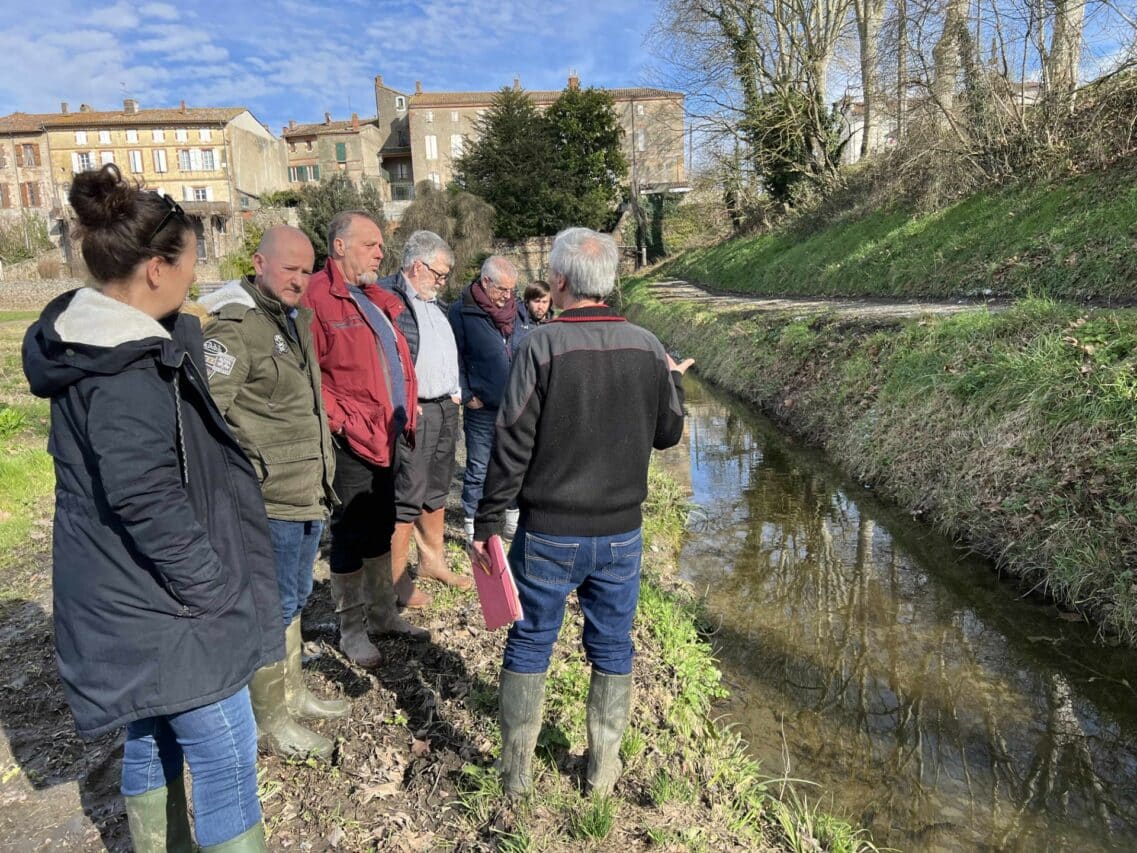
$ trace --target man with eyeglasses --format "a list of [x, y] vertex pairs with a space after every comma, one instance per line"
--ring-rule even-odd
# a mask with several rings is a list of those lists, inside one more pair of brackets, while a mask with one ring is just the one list
[[452, 329], [437, 296], [450, 278], [454, 255], [442, 237], [428, 230], [412, 232], [405, 244], [401, 269], [378, 284], [400, 299], [406, 308], [395, 319], [409, 346], [418, 383], [417, 419], [414, 444], [400, 436], [396, 448], [395, 501], [396, 521], [391, 546], [393, 580], [400, 605], [415, 608], [429, 606], [432, 597], [416, 587], [407, 567], [410, 540], [413, 532], [419, 553], [418, 575], [466, 590], [473, 585], [472, 577], [455, 573], [447, 567], [444, 548], [444, 512], [454, 464], [460, 395], [457, 349]]
[[[468, 543], [472, 541], [475, 511], [481, 498], [493, 441], [496, 416], [508, 378], [513, 354], [528, 330], [515, 291], [519, 274], [513, 264], [504, 256], [492, 255], [482, 264], [480, 277], [464, 289], [460, 298], [451, 305], [448, 316], [456, 338], [458, 350], [466, 457], [462, 496], [465, 535]], [[506, 519], [505, 535], [511, 537], [516, 527], [517, 511], [511, 508]]]

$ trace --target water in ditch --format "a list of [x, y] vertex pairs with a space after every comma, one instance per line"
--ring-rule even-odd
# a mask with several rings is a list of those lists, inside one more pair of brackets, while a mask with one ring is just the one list
[[731, 698], [720, 710], [742, 732], [766, 774], [817, 782], [797, 787], [799, 797], [869, 828], [876, 843], [909, 851], [1137, 849], [1137, 657], [1133, 651], [1096, 643], [1093, 630], [999, 579], [989, 564], [967, 556], [926, 526], [887, 508], [816, 453], [797, 446], [763, 418], [693, 380], [687, 381], [690, 416], [685, 444], [665, 455], [672, 472], [688, 480], [696, 508], [681, 559], [682, 572], [706, 597]]

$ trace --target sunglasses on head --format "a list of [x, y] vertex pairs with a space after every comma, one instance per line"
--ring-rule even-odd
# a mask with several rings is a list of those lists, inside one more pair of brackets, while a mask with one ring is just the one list
[[147, 245], [151, 244], [158, 235], [175, 216], [181, 218], [183, 222], [187, 220], [185, 212], [180, 205], [167, 195], [156, 193], [155, 194], [168, 208], [166, 213], [151, 233], [146, 241]]

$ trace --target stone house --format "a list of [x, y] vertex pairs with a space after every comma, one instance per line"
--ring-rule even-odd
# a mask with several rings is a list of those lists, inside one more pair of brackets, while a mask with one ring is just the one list
[[386, 182], [382, 181], [380, 150], [383, 136], [376, 119], [360, 119], [356, 112], [348, 121], [333, 121], [329, 112], [325, 114], [324, 122], [314, 124], [298, 124], [293, 120], [281, 132], [287, 146], [288, 182], [290, 187], [298, 189], [307, 183], [317, 183], [337, 173], [344, 174], [356, 184], [371, 183], [380, 188]]

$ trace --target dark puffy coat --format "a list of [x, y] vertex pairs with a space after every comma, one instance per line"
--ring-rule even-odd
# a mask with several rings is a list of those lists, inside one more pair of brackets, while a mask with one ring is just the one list
[[509, 375], [512, 356], [523, 338], [534, 328], [524, 311], [522, 299], [516, 300], [519, 308], [510, 339], [505, 341], [490, 316], [472, 299], [471, 284], [463, 290], [461, 296], [449, 307], [448, 318], [455, 335], [458, 350], [460, 373], [460, 383], [463, 405], [475, 396], [490, 409], [499, 408]]
[[24, 369], [34, 394], [51, 399], [51, 429], [48, 448], [55, 461], [56, 485], [53, 561], [55, 643], [60, 674], [80, 734], [93, 737], [140, 718], [176, 713], [224, 699], [245, 685], [256, 669], [283, 657], [283, 632], [268, 523], [254, 470], [210, 397], [202, 366], [202, 335], [196, 318], [179, 314], [160, 323], [91, 289], [80, 289], [54, 299], [24, 337]]

